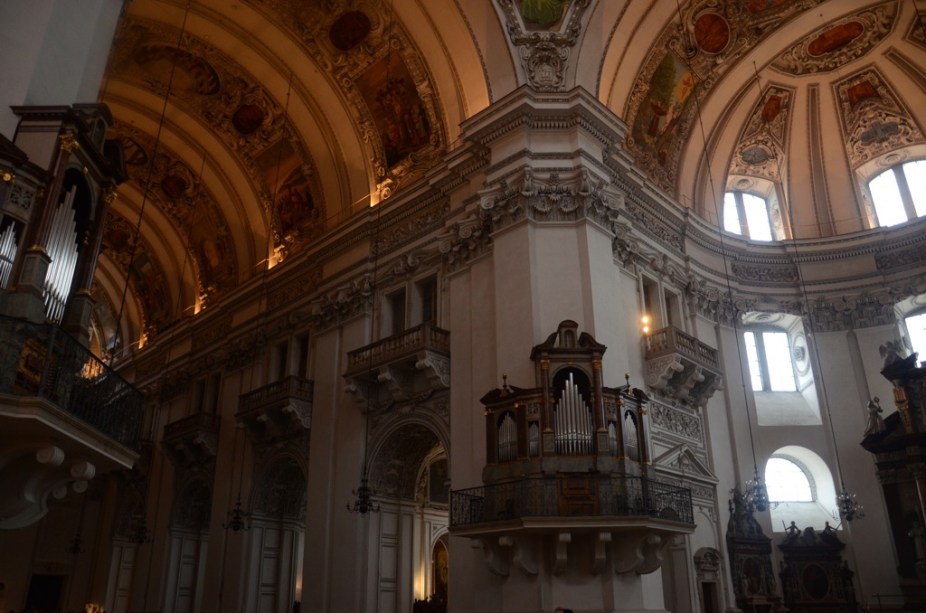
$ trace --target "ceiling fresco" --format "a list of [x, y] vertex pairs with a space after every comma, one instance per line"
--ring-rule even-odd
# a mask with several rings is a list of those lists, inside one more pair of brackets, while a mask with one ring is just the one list
[[786, 151], [794, 93], [791, 89], [771, 84], [766, 90], [751, 114], [739, 139], [730, 167], [729, 174], [759, 177], [773, 181], [781, 180], [781, 169], [779, 163]]
[[[177, 319], [173, 311], [165, 272], [154, 255], [154, 251], [142, 240], [136, 241], [136, 224], [110, 211], [107, 217], [102, 244], [102, 255], [117, 265], [127, 279], [133, 295], [140, 301], [144, 316], [142, 328], [146, 338], [153, 338], [158, 332], [167, 328]], [[121, 303], [117, 308], [117, 318], [121, 315], [125, 305]], [[125, 299], [130, 300], [131, 296], [127, 295]]]
[[[242, 68], [202, 40], [162, 25], [129, 18], [122, 25], [110, 63], [110, 72], [118, 79], [146, 88], [163, 99], [171, 82], [172, 101], [210, 127], [212, 131], [237, 158], [257, 189], [264, 216], [269, 218], [273, 239], [273, 249], [280, 261], [324, 231], [325, 214], [311, 160], [298, 140], [282, 106]], [[215, 292], [216, 278], [205, 281], [206, 293]]]
[[900, 99], [877, 69], [869, 67], [838, 81], [834, 86], [839, 104], [839, 116], [847, 154], [852, 166], [857, 167], [882, 154], [914, 144], [926, 142], [920, 129], [910, 118], [909, 110], [904, 108]]
[[239, 266], [227, 221], [210, 193], [200, 179], [201, 170], [191, 168], [175, 154], [149, 136], [123, 124], [117, 124], [112, 132], [112, 136], [120, 139], [127, 154], [127, 169], [129, 178], [143, 196], [146, 206], [152, 206], [169, 218], [185, 246], [198, 280], [198, 296], [201, 307], [205, 307], [225, 294], [236, 286]]
[[657, 38], [635, 80], [635, 86], [628, 100], [624, 116], [630, 128], [627, 143], [639, 164], [665, 189], [674, 193], [680, 156], [689, 137], [700, 106], [715, 85], [740, 57], [801, 12], [818, 4], [820, 0], [758, 0], [741, 3], [721, 3], [713, 0], [692, 3], [679, 11], [683, 27], [679, 28], [676, 19], [669, 23]]
[[246, 0], [297, 40], [348, 105], [364, 143], [369, 146], [368, 162], [372, 167], [381, 198], [386, 198], [402, 185], [418, 177], [437, 161], [446, 148], [446, 138], [438, 97], [425, 61], [389, 5], [378, 1], [319, 0], [308, 2], [293, 0]]
[[[628, 126], [625, 147], [643, 176], [711, 223], [727, 186], [779, 190], [782, 207], [794, 202], [793, 235], [802, 238], [865, 230], [872, 223], [861, 215], [860, 169], [898, 159], [910, 145], [926, 147], [923, 93], [926, 88], [926, 37], [911, 4], [893, 0], [478, 0], [191, 0], [137, 0], [127, 3], [110, 56], [101, 98], [114, 111], [116, 136], [125, 144], [130, 181], [119, 193], [105, 244], [113, 263], [97, 273], [109, 304], [117, 311], [125, 274], [133, 294], [130, 328], [156, 335], [184, 316], [219, 303], [270, 267], [312, 250], [330, 231], [393, 194], [416, 194], [431, 170], [451, 160], [468, 120], [518, 87], [531, 87], [539, 95], [582, 87], [605, 104]], [[417, 215], [414, 200], [402, 221], [379, 237], [383, 249], [398, 245], [423, 227], [439, 227], [454, 203]], [[134, 230], [143, 201], [145, 208], [137, 263], [127, 257], [125, 233]], [[324, 275], [320, 264], [312, 263], [313, 273], [298, 283], [299, 291], [311, 291]], [[812, 197], [792, 191], [792, 184], [813, 187]], [[787, 215], [775, 231], [786, 237]]]

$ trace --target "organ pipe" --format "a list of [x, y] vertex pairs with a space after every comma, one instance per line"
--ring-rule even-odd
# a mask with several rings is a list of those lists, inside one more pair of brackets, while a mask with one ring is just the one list
[[570, 373], [554, 412], [555, 441], [557, 453], [563, 455], [585, 455], [593, 453], [593, 418], [590, 408], [584, 400], [577, 386], [574, 382], [573, 374]]
[[76, 222], [72, 206], [76, 193], [76, 186], [72, 186], [56, 210], [51, 225], [45, 247], [50, 260], [44, 287], [44, 298], [47, 318], [51, 321], [59, 321], [63, 315], [76, 265], [78, 249], [76, 230]]

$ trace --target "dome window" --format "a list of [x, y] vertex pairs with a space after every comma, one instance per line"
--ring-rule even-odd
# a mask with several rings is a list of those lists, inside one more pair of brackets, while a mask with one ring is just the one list
[[884, 171], [869, 181], [868, 187], [880, 226], [884, 227], [896, 225], [926, 215], [926, 160], [917, 160], [894, 166]]
[[724, 198], [723, 222], [725, 231], [745, 236], [753, 240], [766, 241], [774, 240], [770, 221], [768, 204], [765, 198], [750, 193], [739, 191], [727, 191]]

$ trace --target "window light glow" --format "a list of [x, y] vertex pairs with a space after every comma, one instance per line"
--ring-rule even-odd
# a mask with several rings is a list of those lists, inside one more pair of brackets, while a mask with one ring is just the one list
[[807, 474], [795, 463], [787, 459], [779, 457], [772, 457], [766, 465], [765, 477], [769, 500], [776, 502], [810, 502], [814, 500], [812, 489]]
[[733, 192], [727, 192], [724, 197], [723, 217], [724, 229], [729, 232], [742, 235], [742, 231], [737, 206]]
[[918, 353], [918, 361], [922, 361], [926, 360], [926, 312], [905, 318], [907, 329], [914, 352]]
[[893, 170], [887, 170], [868, 183], [880, 226], [893, 226], [907, 221], [907, 216], [904, 210], [902, 197]]
[[917, 216], [922, 216], [926, 215], [926, 160], [918, 160], [904, 164], [903, 169], [904, 175], [907, 182]]
[[764, 199], [752, 194], [743, 193], [742, 197], [748, 225], [750, 238], [757, 240], [768, 241], [772, 240], [771, 226], [769, 221], [767, 205]]

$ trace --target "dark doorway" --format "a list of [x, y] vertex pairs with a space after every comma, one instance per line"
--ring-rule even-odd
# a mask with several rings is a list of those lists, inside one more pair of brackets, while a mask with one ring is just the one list
[[34, 574], [31, 579], [27, 596], [25, 611], [37, 610], [42, 613], [59, 610], [65, 581], [65, 575]]

